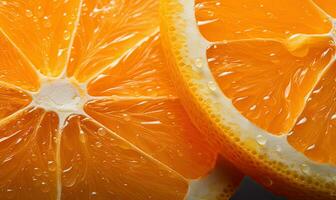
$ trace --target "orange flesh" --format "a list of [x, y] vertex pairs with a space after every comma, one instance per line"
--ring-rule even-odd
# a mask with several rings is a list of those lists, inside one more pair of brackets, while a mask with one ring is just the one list
[[[180, 104], [165, 69], [158, 30], [158, 0], [128, 1], [83, 1], [69, 1], [63, 4], [56, 1], [27, 2], [22, 0], [0, 1], [0, 4], [0, 91], [0, 196], [12, 199], [99, 199], [162, 199], [173, 200], [184, 199], [188, 189], [189, 179], [195, 179], [205, 175], [213, 168], [219, 147], [209, 146], [190, 121], [186, 113]], [[87, 92], [92, 99], [83, 108], [86, 116], [75, 114], [68, 117], [63, 125], [56, 111], [47, 111], [39, 107], [29, 93], [38, 91], [43, 83], [38, 77], [45, 76], [55, 78], [65, 74], [74, 84], [87, 83]], [[75, 28], [78, 21], [79, 27]]]
[[231, 99], [234, 105], [245, 117], [258, 126], [276, 135], [289, 134], [288, 140], [291, 145], [311, 159], [323, 163], [336, 164], [336, 156], [333, 145], [336, 141], [333, 126], [336, 115], [334, 117], [335, 87], [334, 77], [335, 71], [335, 36], [330, 33], [332, 29], [332, 20], [329, 16], [335, 16], [334, 2], [326, 0], [307, 1], [267, 1], [263, 0], [253, 1], [230, 1], [218, 0], [214, 1], [198, 0], [195, 6], [199, 29], [204, 37], [211, 42], [216, 42], [207, 50], [207, 54], [209, 66], [224, 94]]
[[76, 35], [68, 71], [68, 76], [75, 76], [79, 81], [83, 82], [95, 75], [124, 55], [143, 39], [149, 35], [157, 31], [159, 23], [159, 16], [157, 10], [159, 1], [153, 0], [147, 0], [140, 3], [136, 1], [128, 1], [118, 0], [114, 1], [106, 0], [87, 0], [83, 3], [79, 29]]

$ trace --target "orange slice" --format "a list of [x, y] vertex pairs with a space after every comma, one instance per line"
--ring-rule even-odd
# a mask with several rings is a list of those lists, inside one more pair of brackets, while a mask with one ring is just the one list
[[274, 191], [296, 199], [335, 199], [336, 189], [336, 156], [333, 145], [336, 141], [335, 133], [335, 75], [335, 10], [331, 1], [267, 1], [261, 0], [255, 1], [193, 0], [179, 1], [162, 0], [162, 29], [165, 48], [176, 84], [181, 87], [180, 96], [187, 110], [203, 133], [215, 133], [207, 135], [209, 141], [219, 141], [223, 145], [222, 154], [243, 171]]
[[45, 0], [30, 2], [18, 0], [0, 1], [0, 163], [0, 199], [164, 199], [168, 200], [187, 199], [205, 199], [214, 200], [222, 197], [228, 200], [241, 178], [240, 173], [228, 163], [219, 163], [220, 167], [215, 168], [219, 144], [210, 144], [200, 132], [194, 127], [176, 95], [165, 65], [160, 44], [158, 8], [158, 1], [152, 0], [130, 1], [49, 1]]

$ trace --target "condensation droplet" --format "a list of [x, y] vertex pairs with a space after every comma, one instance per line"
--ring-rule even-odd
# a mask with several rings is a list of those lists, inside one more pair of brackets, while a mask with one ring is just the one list
[[25, 12], [26, 17], [30, 18], [31, 16], [32, 18], [33, 14], [31, 10], [27, 9]]
[[331, 120], [335, 120], [336, 118], [336, 114], [334, 114], [331, 116]]
[[173, 113], [169, 112], [167, 112], [167, 116], [168, 118], [173, 120], [174, 118], [175, 120], [175, 115]]
[[15, 195], [15, 193], [14, 189], [12, 189], [8, 188], [7, 190], [6, 188], [6, 195], [7, 199], [14, 199]]
[[266, 145], [267, 141], [267, 140], [264, 136], [260, 135], [259, 134], [256, 138], [257, 143], [263, 146]]
[[212, 91], [216, 91], [216, 83], [212, 81], [209, 81], [208, 84], [208, 88]]
[[126, 121], [131, 121], [131, 119], [130, 115], [125, 113], [124, 115], [123, 113], [123, 119]]
[[101, 142], [97, 141], [95, 144], [97, 148], [101, 148], [103, 146]]
[[66, 41], [70, 39], [71, 35], [69, 31], [67, 30], [64, 31], [64, 37], [63, 35], [64, 39], [65, 41], [66, 39]]
[[33, 153], [31, 156], [32, 161], [37, 161], [37, 155]]
[[99, 128], [97, 131], [98, 135], [103, 136], [107, 135], [106, 134], [106, 130], [103, 128]]
[[51, 26], [52, 25], [50, 20], [48, 16], [45, 16], [43, 19], [43, 24], [45, 28], [50, 28]]
[[298, 121], [296, 125], [301, 125], [305, 123], [306, 123], [307, 119], [305, 116], [304, 118], [302, 118], [299, 122]]
[[45, 193], [49, 192], [50, 190], [49, 185], [45, 182], [41, 182], [41, 191]]
[[48, 167], [49, 171], [56, 171], [57, 166], [55, 161], [48, 161]]

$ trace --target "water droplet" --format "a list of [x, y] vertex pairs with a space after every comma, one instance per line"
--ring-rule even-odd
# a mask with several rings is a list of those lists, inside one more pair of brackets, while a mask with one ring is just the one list
[[9, 199], [14, 199], [15, 195], [15, 193], [14, 189], [12, 189], [8, 188], [6, 191], [6, 197]]
[[45, 28], [50, 28], [51, 26], [52, 25], [50, 20], [48, 16], [44, 16], [43, 20], [43, 24]]
[[32, 161], [37, 161], [37, 155], [33, 153], [31, 156]]
[[124, 115], [123, 113], [123, 119], [126, 121], [131, 121], [131, 119], [130, 115], [125, 113]]
[[66, 39], [66, 41], [70, 39], [71, 35], [69, 31], [67, 30], [64, 31], [64, 37], [63, 35], [64, 39], [65, 41]]
[[48, 167], [49, 171], [55, 171], [57, 167], [56, 162], [54, 161], [48, 161]]
[[331, 120], [335, 120], [336, 118], [336, 114], [333, 114], [331, 118]]
[[266, 145], [267, 141], [267, 140], [264, 136], [260, 135], [259, 134], [256, 138], [257, 143], [263, 146]]
[[212, 91], [216, 91], [216, 83], [212, 81], [209, 81], [208, 84], [208, 88]]
[[305, 174], [309, 175], [310, 173], [310, 167], [306, 164], [301, 164], [300, 167], [301, 171]]
[[62, 56], [64, 52], [66, 49], [59, 49], [57, 55], [58, 57]]
[[32, 18], [33, 14], [31, 10], [27, 9], [25, 12], [26, 17], [30, 18], [31, 16]]
[[302, 118], [299, 122], [298, 121], [296, 125], [300, 125], [306, 123], [307, 119], [305, 116], [304, 118]]
[[308, 151], [309, 149], [309, 151], [314, 149], [315, 148], [315, 144], [310, 145], [307, 149]]
[[49, 192], [50, 190], [49, 185], [45, 182], [41, 182], [41, 191], [45, 193]]
[[173, 120], [174, 118], [175, 120], [175, 115], [173, 113], [169, 112], [167, 112], [167, 116], [168, 118]]
[[91, 196], [96, 196], [97, 194], [97, 192], [91, 192]]
[[42, 10], [42, 6], [38, 6], [37, 11], [36, 13], [38, 17], [42, 17], [44, 13], [43, 8]]
[[97, 141], [95, 144], [97, 148], [101, 148], [103, 146], [101, 142]]
[[103, 136], [107, 135], [106, 134], [106, 130], [103, 128], [99, 128], [97, 131], [98, 135]]
[[42, 174], [42, 173], [41, 169], [40, 169], [36, 167], [37, 168], [34, 168], [35, 175], [37, 176], [41, 176]]

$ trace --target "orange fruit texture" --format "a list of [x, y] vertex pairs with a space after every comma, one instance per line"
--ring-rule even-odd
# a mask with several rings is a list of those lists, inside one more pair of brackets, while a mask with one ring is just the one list
[[224, 147], [221, 152], [228, 159], [234, 162], [237, 167], [277, 193], [285, 194], [294, 199], [336, 199], [336, 155], [334, 147], [336, 143], [336, 95], [335, 90], [336, 54], [336, 17], [335, 0], [283, 0], [279, 1], [261, 0], [161, 0], [161, 30], [174, 81], [182, 88], [179, 94], [184, 106], [198, 127], [211, 140], [221, 143]]
[[[192, 124], [180, 103], [166, 71], [160, 44], [158, 4], [158, 0], [116, 1], [98, 0], [41, 0], [37, 1], [15, 0], [0, 0], [0, 199], [121, 199], [126, 200], [159, 199], [170, 200], [185, 199], [190, 190], [191, 181], [203, 177], [214, 168], [219, 147], [215, 144], [210, 145]], [[227, 185], [220, 193], [226, 195], [232, 192], [241, 177], [232, 170], [232, 177], [226, 175]]]

